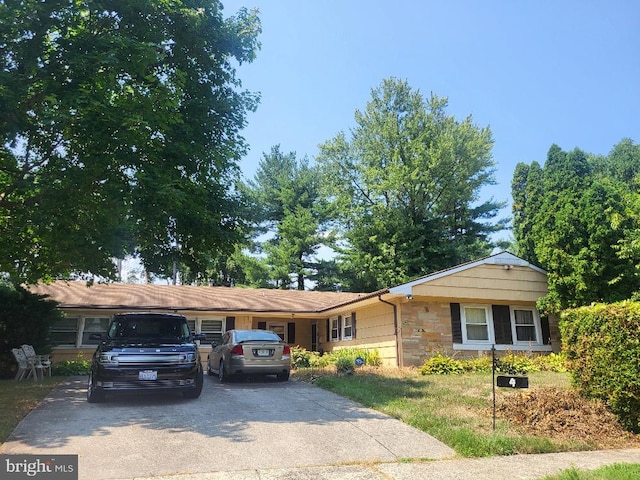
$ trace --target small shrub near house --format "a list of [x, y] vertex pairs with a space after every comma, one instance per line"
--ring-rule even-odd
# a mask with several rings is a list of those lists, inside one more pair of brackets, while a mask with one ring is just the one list
[[[541, 371], [566, 372], [566, 360], [564, 355], [560, 354], [541, 355], [531, 356], [519, 353], [508, 352], [496, 359], [496, 372], [512, 375], [521, 375]], [[469, 359], [457, 359], [437, 353], [426, 360], [419, 370], [423, 375], [437, 374], [441, 375], [458, 374], [478, 372], [492, 372], [492, 357], [487, 355]]]
[[640, 302], [621, 302], [614, 304], [600, 304], [564, 311], [559, 324], [564, 349], [568, 357], [568, 365], [572, 381], [585, 397], [603, 400], [617, 416], [624, 427], [636, 433], [640, 433]]
[[324, 368], [330, 365], [335, 365], [338, 371], [345, 371], [354, 367], [356, 359], [359, 357], [363, 359], [364, 365], [373, 366], [380, 366], [382, 363], [378, 350], [350, 348], [339, 349], [329, 353], [323, 354], [316, 352], [309, 351], [301, 347], [297, 346], [291, 349], [292, 365], [293, 369], [310, 368]]
[[79, 357], [75, 360], [67, 360], [55, 363], [52, 366], [52, 375], [57, 376], [64, 376], [85, 375], [89, 373], [91, 366], [91, 361], [85, 360], [81, 357]]

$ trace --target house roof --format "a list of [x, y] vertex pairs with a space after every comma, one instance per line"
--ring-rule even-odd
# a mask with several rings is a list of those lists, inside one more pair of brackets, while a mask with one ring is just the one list
[[191, 311], [248, 312], [264, 313], [275, 312], [298, 313], [317, 313], [375, 296], [378, 292], [372, 294], [266, 289], [259, 289], [199, 286], [110, 283], [94, 284], [88, 287], [86, 282], [76, 281], [58, 281], [48, 284], [40, 284], [28, 287], [31, 292], [48, 296], [59, 303], [61, 308], [76, 309], [134, 309]]
[[546, 275], [544, 270], [508, 252], [501, 252], [489, 256], [426, 275], [391, 288], [368, 293], [331, 292], [198, 286], [112, 283], [100, 283], [87, 286], [87, 282], [75, 281], [57, 281], [50, 284], [42, 284], [28, 287], [31, 292], [48, 296], [59, 303], [61, 308], [74, 309], [163, 310], [186, 311], [244, 312], [265, 313], [318, 314], [386, 294], [402, 296], [412, 294], [412, 287], [482, 265], [490, 264], [527, 267]]

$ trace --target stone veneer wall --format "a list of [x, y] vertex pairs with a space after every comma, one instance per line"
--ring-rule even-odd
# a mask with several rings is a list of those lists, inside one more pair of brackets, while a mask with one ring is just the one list
[[449, 302], [424, 302], [413, 300], [402, 304], [400, 323], [404, 366], [421, 366], [425, 360], [437, 352], [445, 354], [453, 354], [450, 312]]

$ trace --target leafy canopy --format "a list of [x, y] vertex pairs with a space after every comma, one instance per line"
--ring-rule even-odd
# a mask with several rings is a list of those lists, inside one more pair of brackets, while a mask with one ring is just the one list
[[411, 278], [488, 254], [493, 248], [488, 235], [504, 228], [504, 221], [493, 221], [503, 204], [493, 201], [479, 202], [479, 192], [482, 187], [494, 183], [494, 164], [491, 158], [492, 139], [490, 129], [477, 127], [469, 116], [461, 122], [446, 113], [447, 99], [431, 95], [427, 100], [417, 91], [412, 90], [406, 81], [390, 78], [372, 91], [372, 97], [363, 111], [355, 111], [355, 125], [349, 137], [343, 133], [322, 144], [318, 162], [323, 167], [325, 192], [339, 214], [343, 230], [344, 245], [340, 252], [345, 266], [345, 289], [369, 291], [403, 282]]
[[0, 2], [0, 136], [0, 271], [9, 273], [14, 280], [32, 282], [82, 271], [106, 277], [114, 277], [112, 257], [122, 258], [126, 254], [138, 254], [149, 271], [162, 274], [177, 260], [197, 271], [202, 269], [203, 253], [231, 249], [239, 227], [238, 198], [233, 187], [238, 174], [237, 162], [246, 149], [240, 133], [247, 112], [255, 108], [258, 96], [242, 90], [233, 63], [254, 60], [260, 24], [256, 14], [243, 9], [232, 18], [223, 19], [221, 3], [214, 0], [137, 1], [121, 0], [101, 1], [27, 0], [19, 2]]

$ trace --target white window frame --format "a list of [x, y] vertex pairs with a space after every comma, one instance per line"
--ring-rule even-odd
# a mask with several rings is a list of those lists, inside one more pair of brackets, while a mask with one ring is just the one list
[[[536, 308], [514, 305], [510, 307], [510, 314], [512, 330], [512, 340], [514, 345], [533, 345], [537, 346], [543, 344], [542, 340], [541, 322], [539, 313]], [[518, 341], [517, 334], [517, 327], [515, 317], [516, 310], [523, 311], [528, 311], [532, 312], [533, 324], [536, 336], [536, 341], [534, 342], [527, 340]]]
[[[479, 304], [461, 304], [461, 321], [463, 341], [464, 344], [483, 345], [492, 345], [495, 341], [495, 336], [493, 328], [493, 321], [491, 305]], [[466, 310], [469, 309], [484, 309], [487, 332], [487, 340], [471, 340], [467, 338], [467, 331]]]
[[[330, 342], [336, 342], [340, 341], [340, 330], [341, 326], [340, 317], [334, 317], [330, 318]], [[335, 332], [335, 337], [334, 335]]]
[[[492, 311], [492, 304], [460, 304], [460, 315], [462, 334], [463, 340], [461, 344], [457, 343], [453, 344], [454, 350], [475, 350], [481, 352], [490, 350], [491, 346], [495, 345], [496, 350], [507, 351], [505, 350], [522, 351], [540, 351], [549, 352], [553, 351], [552, 346], [544, 344], [542, 336], [542, 330], [541, 317], [539, 311], [533, 306], [527, 306], [515, 304], [509, 305], [512, 340], [513, 344], [495, 344], [495, 335]], [[484, 308], [486, 316], [489, 340], [469, 340], [467, 337], [466, 308]], [[536, 330], [537, 342], [517, 341], [517, 332], [515, 322], [515, 310], [527, 310], [533, 312], [533, 319]]]
[[[107, 329], [110, 322], [113, 317], [109, 316], [102, 316], [97, 315], [93, 316], [82, 316], [79, 323], [78, 344], [79, 346], [88, 347], [94, 347], [100, 342], [96, 341], [93, 343], [84, 343], [84, 338], [86, 333], [106, 333], [106, 329]], [[87, 331], [87, 320], [95, 320], [106, 321], [105, 329], [102, 331], [91, 330]]]
[[[342, 340], [353, 340], [353, 318], [352, 313], [342, 316]], [[350, 332], [347, 334], [347, 330]]]

